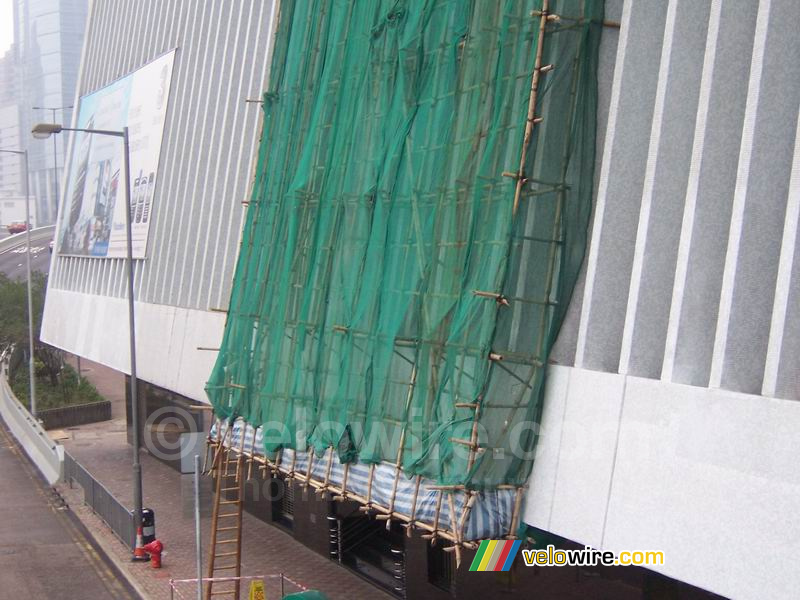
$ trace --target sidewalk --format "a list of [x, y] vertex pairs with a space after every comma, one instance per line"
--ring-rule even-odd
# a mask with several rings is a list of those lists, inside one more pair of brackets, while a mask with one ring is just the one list
[[[163, 569], [151, 569], [148, 563], [131, 564], [129, 550], [89, 508], [83, 505], [83, 492], [77, 484], [73, 489], [62, 483], [59, 488], [73, 510], [112, 559], [145, 598], [154, 600], [169, 599], [169, 579], [196, 578], [192, 475], [182, 475], [142, 451], [141, 458], [143, 477], [144, 505], [155, 510], [157, 536], [164, 544]], [[266, 524], [245, 512], [243, 516], [242, 575], [264, 575], [281, 573], [303, 585], [323, 591], [330, 599], [390, 598], [360, 578], [301, 544], [278, 528]], [[112, 404], [113, 420], [68, 429], [62, 443], [72, 456], [81, 463], [124, 504], [132, 505], [131, 448], [127, 443], [124, 404], [124, 376], [101, 365], [82, 360], [83, 373]], [[210, 524], [211, 482], [204, 476], [201, 494], [206, 504], [201, 514], [205, 570]], [[266, 589], [268, 598], [279, 598], [277, 583]], [[183, 588], [185, 598], [194, 598], [192, 588]], [[287, 584], [286, 592], [297, 591]]]

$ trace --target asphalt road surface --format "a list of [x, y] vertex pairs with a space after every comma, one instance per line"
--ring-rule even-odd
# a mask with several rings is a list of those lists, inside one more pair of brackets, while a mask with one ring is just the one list
[[[6, 249], [0, 251], [0, 271], [13, 279], [26, 279], [26, 254], [27, 246], [26, 233], [14, 235], [13, 238], [17, 243]], [[39, 231], [31, 230], [31, 267], [33, 271], [40, 271], [46, 274], [49, 270], [50, 257], [49, 244], [53, 235], [52, 230]]]
[[48, 487], [0, 420], [0, 476], [4, 482], [0, 486], [0, 504], [4, 520], [0, 528], [0, 600], [15, 600], [41, 598], [51, 600], [103, 599], [139, 600], [139, 596], [132, 591], [99, 548], [91, 541], [82, 525], [54, 491]]

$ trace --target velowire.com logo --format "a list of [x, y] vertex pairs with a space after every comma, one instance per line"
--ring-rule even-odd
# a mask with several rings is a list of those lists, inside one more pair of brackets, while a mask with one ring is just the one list
[[[578, 549], [560, 549], [549, 543], [545, 549], [523, 549], [522, 553], [525, 566], [651, 566], [664, 565], [664, 551], [645, 550], [623, 551], [618, 553], [597, 550], [588, 546]], [[503, 572], [509, 570], [520, 549], [520, 540], [482, 540], [469, 571], [486, 571]]]
[[518, 553], [521, 542], [518, 540], [483, 540], [470, 567], [470, 571], [491, 571], [500, 572], [509, 571], [514, 559]]

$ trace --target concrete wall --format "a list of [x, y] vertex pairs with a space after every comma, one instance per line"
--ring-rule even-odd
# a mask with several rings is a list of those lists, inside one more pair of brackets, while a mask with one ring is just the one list
[[[140, 378], [195, 400], [208, 402], [203, 388], [216, 358], [216, 352], [197, 349], [204, 347], [218, 347], [224, 327], [225, 314], [140, 302], [135, 303], [137, 347], [137, 370]], [[45, 318], [40, 339], [50, 344], [128, 374], [130, 370], [128, 335], [128, 311], [126, 299], [72, 292], [49, 287], [48, 291]]]
[[638, 549], [663, 551], [667, 560], [658, 572], [716, 593], [737, 598], [791, 598], [800, 584], [800, 572], [795, 565], [800, 547], [800, 522], [795, 515], [800, 504], [800, 469], [796, 466], [800, 450], [800, 403], [792, 401], [567, 367], [553, 367], [551, 372], [539, 448], [523, 517], [526, 523], [593, 547], [617, 551]]

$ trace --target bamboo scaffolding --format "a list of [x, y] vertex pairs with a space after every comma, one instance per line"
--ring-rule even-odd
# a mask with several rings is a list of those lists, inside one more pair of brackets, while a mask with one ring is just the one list
[[[283, 456], [279, 448], [274, 459], [255, 457], [255, 442], [249, 453], [250, 467], [255, 461], [272, 470], [273, 475], [284, 474], [288, 480], [299, 476], [304, 489], [310, 486], [318, 493], [330, 492], [336, 500], [354, 499], [364, 505], [359, 510], [366, 512], [377, 511], [376, 519], [389, 521], [394, 518], [404, 522], [409, 536], [413, 527], [429, 532], [422, 536], [434, 543], [440, 538], [453, 542], [454, 546], [446, 551], [456, 553], [456, 563], [460, 564], [462, 547], [473, 547], [473, 543], [463, 539], [469, 516], [477, 500], [478, 494], [462, 485], [425, 486], [431, 490], [436, 490], [436, 508], [433, 524], [420, 521], [416, 516], [421, 476], [417, 475], [410, 516], [395, 512], [404, 449], [409, 410], [416, 378], [416, 363], [413, 367], [406, 405], [405, 419], [383, 418], [381, 420], [403, 426], [394, 466], [395, 471], [391, 494], [386, 507], [374, 501], [373, 488], [376, 464], [370, 464], [366, 497], [347, 490], [349, 463], [345, 463], [340, 487], [331, 481], [335, 448], [331, 445], [323, 478], [321, 461], [318, 475], [314, 475], [314, 447], [310, 448], [307, 455], [308, 463], [304, 474], [296, 470], [298, 450], [294, 450], [289, 468], [282, 466]], [[535, 64], [532, 76], [524, 138], [518, 171], [504, 172], [502, 176], [513, 177], [516, 181], [512, 215], [517, 216], [523, 185], [530, 182], [524, 172], [529, 148], [535, 126], [542, 122], [543, 117], [536, 114], [541, 75], [553, 69], [553, 65], [542, 65], [545, 29], [548, 22], [557, 22], [560, 17], [549, 13], [550, 0], [543, 0], [542, 9], [533, 16], [539, 16], [539, 33], [536, 44]], [[449, 438], [451, 442], [469, 447], [468, 471], [472, 470], [480, 453], [487, 450], [478, 443], [478, 427], [483, 409], [497, 406], [486, 403], [481, 395], [475, 402], [455, 402], [454, 408], [475, 410], [469, 439]], [[561, 242], [554, 230], [551, 253], [548, 266], [547, 291], [544, 301], [511, 298], [525, 302], [553, 307], [557, 304], [548, 300], [552, 286], [555, 250]], [[512, 534], [519, 517], [524, 487], [509, 485], [497, 485], [497, 490], [516, 490], [511, 522], [508, 535]], [[497, 292], [473, 290], [474, 295], [495, 300], [499, 307], [509, 306], [509, 298]], [[375, 338], [371, 334], [354, 331], [343, 325], [333, 325], [333, 331], [358, 337]], [[219, 436], [220, 422], [218, 418], [217, 440], [213, 442], [217, 447], [215, 457], [219, 452], [234, 424], [229, 424], [224, 436]], [[450, 517], [449, 528], [441, 529], [441, 509], [445, 499]], [[566, 189], [562, 187], [551, 191], [559, 192], [555, 230], [560, 222], [561, 202]], [[420, 340], [395, 338], [394, 345], [416, 347]], [[245, 455], [244, 442], [248, 427], [245, 423], [240, 449], [229, 448], [229, 452], [240, 452], [239, 460]], [[466, 499], [457, 515], [455, 496], [457, 492], [466, 494]], [[488, 359], [497, 363], [511, 357], [492, 351]], [[228, 383], [224, 387], [247, 389], [242, 384]], [[444, 341], [421, 342], [433, 346], [444, 346]], [[533, 364], [537, 368], [545, 365], [537, 361]], [[236, 395], [232, 392], [228, 392], [229, 398]], [[519, 409], [519, 404], [508, 407]]]
[[[375, 502], [371, 497], [371, 489], [368, 497], [346, 490], [346, 482], [344, 478], [341, 486], [329, 483], [327, 491], [335, 496], [353, 500], [363, 505], [360, 510], [368, 505], [370, 510], [403, 522], [407, 529], [409, 536], [411, 528], [416, 528], [428, 532], [424, 537], [428, 539], [435, 534], [435, 538], [441, 538], [455, 544], [459, 543], [459, 536], [456, 530], [442, 530], [439, 525], [439, 515], [444, 492], [465, 490], [464, 486], [426, 486], [430, 489], [437, 489], [439, 493], [437, 501], [438, 510], [434, 520], [434, 525], [419, 520], [416, 515], [419, 490], [422, 480], [421, 476], [417, 476], [417, 481], [412, 502], [411, 516], [394, 511], [390, 511], [388, 507]], [[254, 456], [253, 460], [284, 475], [288, 479], [293, 478], [294, 468], [296, 461], [297, 452], [295, 451], [289, 467], [284, 467], [265, 457]], [[316, 490], [324, 486], [324, 481], [316, 480], [312, 477], [307, 484]], [[468, 548], [476, 545], [470, 541], [463, 541], [459, 544]], [[238, 452], [237, 447], [229, 450], [234, 453]], [[212, 440], [211, 444], [216, 446], [218, 442]], [[345, 473], [349, 464], [345, 463]], [[463, 512], [460, 520], [464, 520]], [[375, 465], [371, 465], [373, 471]], [[468, 500], [467, 505], [471, 507]]]

